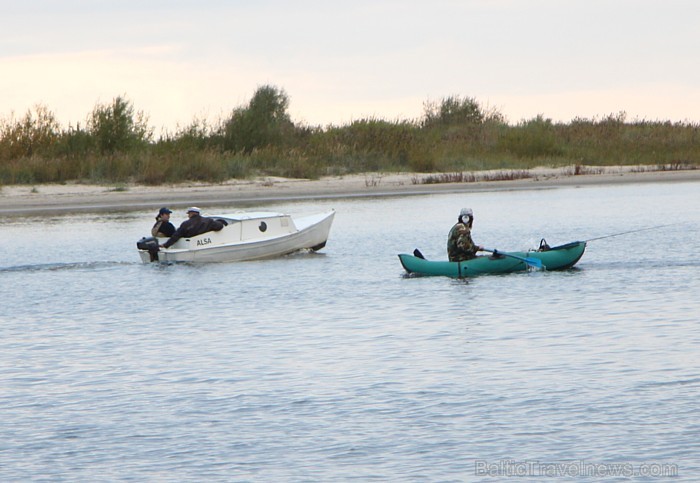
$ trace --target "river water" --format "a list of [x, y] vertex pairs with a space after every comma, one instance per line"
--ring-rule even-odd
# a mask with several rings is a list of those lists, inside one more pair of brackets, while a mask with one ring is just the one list
[[[301, 214], [336, 209], [336, 218], [327, 247], [316, 254], [297, 254], [274, 260], [225, 264], [156, 266], [140, 264], [134, 242], [149, 232], [154, 212], [6, 218], [0, 233], [0, 481], [499, 481], [518, 474], [524, 482], [560, 475], [600, 477], [678, 474], [676, 481], [700, 480], [700, 260], [700, 183], [677, 183], [290, 202], [251, 207], [227, 206], [218, 210], [261, 209]], [[463, 206], [475, 209], [474, 240], [481, 245], [508, 251], [536, 246], [544, 236], [551, 245], [662, 225], [668, 226], [590, 242], [577, 268], [563, 272], [534, 272], [460, 280], [437, 277], [405, 277], [396, 254], [419, 248], [429, 258], [445, 258], [446, 235]], [[185, 216], [173, 214], [176, 225]]]

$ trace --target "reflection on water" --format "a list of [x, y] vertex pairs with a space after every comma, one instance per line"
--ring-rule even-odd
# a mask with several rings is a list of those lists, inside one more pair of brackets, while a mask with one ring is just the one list
[[[0, 295], [5, 302], [0, 317], [0, 476], [4, 480], [292, 480], [474, 480], [475, 461], [621, 462], [677, 464], [683, 480], [700, 478], [695, 432], [700, 368], [696, 354], [700, 339], [699, 263], [693, 255], [700, 249], [697, 183], [320, 201], [269, 205], [264, 208], [299, 214], [336, 209], [336, 218], [327, 247], [319, 253], [302, 253], [273, 260], [211, 265], [141, 265], [134, 243], [150, 230], [153, 212], [10, 219], [1, 230]], [[591, 242], [576, 269], [559, 272], [531, 272], [457, 280], [438, 277], [406, 277], [396, 255], [420, 248], [427, 258], [445, 259], [446, 234], [465, 205], [475, 209], [474, 241], [503, 251], [535, 248], [543, 236], [552, 245], [663, 224], [672, 226]]]

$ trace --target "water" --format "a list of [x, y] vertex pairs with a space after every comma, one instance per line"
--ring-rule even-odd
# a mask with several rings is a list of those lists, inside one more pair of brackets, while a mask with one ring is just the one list
[[[388, 481], [497, 481], [516, 472], [531, 476], [518, 481], [541, 481], [550, 463], [580, 476], [612, 476], [615, 463], [632, 472], [677, 471], [680, 482], [700, 479], [700, 358], [696, 355], [700, 344], [700, 261], [700, 185], [688, 183], [322, 201], [268, 205], [263, 208], [299, 214], [337, 209], [328, 247], [316, 254], [297, 254], [276, 260], [210, 265], [141, 265], [134, 242], [150, 230], [153, 212], [6, 219], [0, 234], [0, 442], [1, 481]], [[445, 236], [463, 205], [475, 209], [474, 241], [501, 250], [535, 247], [544, 236], [551, 245], [662, 224], [668, 227], [591, 242], [576, 269], [564, 272], [534, 272], [460, 280], [404, 277], [396, 254], [419, 248], [429, 258], [445, 258]]]

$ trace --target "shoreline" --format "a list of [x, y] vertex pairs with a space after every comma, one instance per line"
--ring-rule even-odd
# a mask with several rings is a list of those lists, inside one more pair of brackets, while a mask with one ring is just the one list
[[[565, 168], [479, 172], [475, 181], [423, 183], [426, 179], [439, 178], [439, 173], [380, 173], [327, 177], [316, 180], [291, 179], [267, 177], [254, 180], [234, 180], [217, 184], [191, 183], [155, 186], [133, 185], [121, 186], [74, 184], [16, 185], [0, 187], [0, 213], [11, 216], [97, 212], [113, 212], [156, 209], [163, 205], [178, 210], [190, 205], [206, 208], [236, 204], [248, 208], [257, 204], [301, 200], [420, 195], [498, 191], [550, 189], [616, 184], [700, 181], [700, 170], [644, 171], [634, 167], [606, 167], [593, 174], [575, 174]], [[501, 178], [524, 173], [528, 176], [515, 179], [498, 179], [499, 172]]]

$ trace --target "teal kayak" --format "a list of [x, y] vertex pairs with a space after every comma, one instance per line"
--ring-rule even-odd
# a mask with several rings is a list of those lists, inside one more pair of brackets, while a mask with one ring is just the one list
[[409, 273], [431, 276], [446, 276], [456, 278], [463, 278], [486, 274], [501, 274], [528, 270], [529, 266], [533, 265], [532, 261], [540, 261], [544, 270], [561, 270], [573, 267], [583, 255], [586, 247], [586, 241], [577, 241], [555, 247], [542, 250], [534, 250], [523, 252], [498, 252], [489, 256], [479, 256], [473, 259], [461, 262], [439, 261], [429, 260], [408, 254], [400, 254], [399, 258], [404, 269]]

